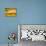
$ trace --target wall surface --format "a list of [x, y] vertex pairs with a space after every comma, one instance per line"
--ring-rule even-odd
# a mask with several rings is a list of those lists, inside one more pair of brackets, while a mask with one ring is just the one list
[[[7, 44], [8, 43], [8, 39], [7, 39], [9, 32], [16, 32], [16, 35], [18, 31], [17, 30], [17, 24], [46, 24], [46, 0], [0, 0], [0, 44]], [[9, 7], [7, 8], [12, 7], [17, 8], [17, 16], [15, 17], [5, 17], [4, 14], [4, 8], [5, 8]], [[17, 40], [16, 38], [16, 42], [17, 44]]]

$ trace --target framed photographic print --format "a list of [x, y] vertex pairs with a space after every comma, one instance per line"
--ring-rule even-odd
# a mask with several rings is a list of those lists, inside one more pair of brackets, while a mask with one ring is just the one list
[[5, 16], [16, 16], [16, 8], [5, 8]]
[[46, 25], [42, 24], [44, 25], [40, 24], [42, 25], [38, 24], [19, 24], [18, 27], [18, 35], [19, 41], [18, 39], [19, 43], [21, 40], [25, 40], [38, 41], [46, 41]]

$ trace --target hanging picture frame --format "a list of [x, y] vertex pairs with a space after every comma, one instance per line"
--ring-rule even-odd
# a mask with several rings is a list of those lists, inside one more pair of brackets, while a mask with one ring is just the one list
[[5, 16], [16, 16], [16, 8], [5, 8]]

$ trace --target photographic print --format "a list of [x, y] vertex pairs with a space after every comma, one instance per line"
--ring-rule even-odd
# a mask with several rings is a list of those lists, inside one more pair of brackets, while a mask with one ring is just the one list
[[5, 16], [16, 16], [16, 8], [5, 8]]
[[18, 36], [19, 40], [18, 41], [20, 42], [20, 46], [27, 46], [25, 45], [31, 46], [31, 44], [35, 42], [36, 44], [40, 42], [41, 44], [41, 42], [45, 42], [46, 40], [46, 25], [37, 25], [25, 24], [19, 24], [18, 27]]

